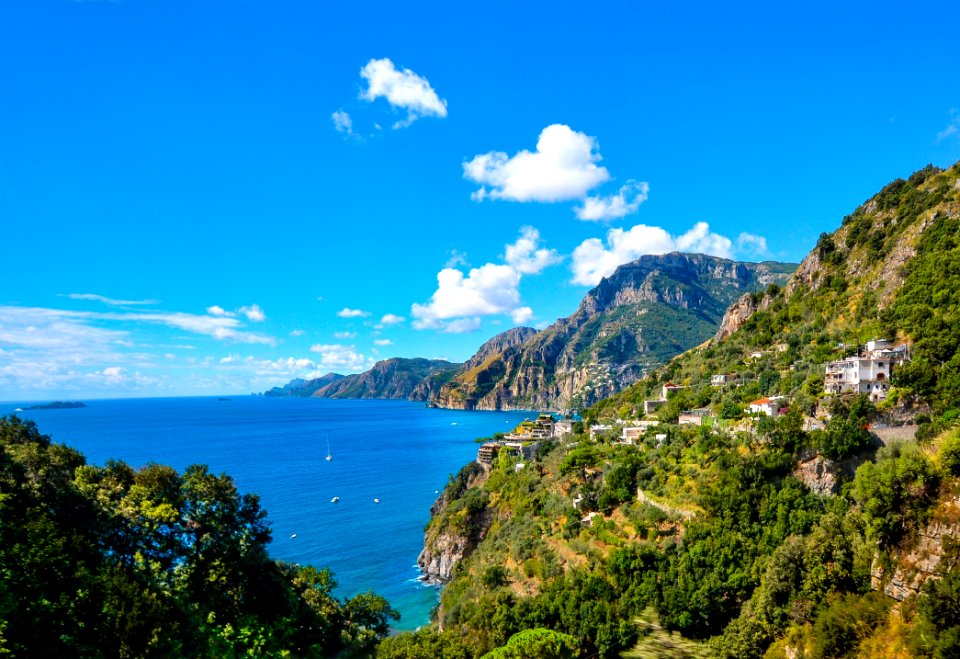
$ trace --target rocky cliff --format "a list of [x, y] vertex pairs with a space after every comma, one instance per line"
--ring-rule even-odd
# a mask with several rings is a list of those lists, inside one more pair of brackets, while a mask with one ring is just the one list
[[785, 282], [793, 266], [776, 263], [744, 263], [704, 255], [675, 253], [645, 256], [621, 267], [587, 294], [574, 314], [541, 331], [501, 348], [479, 351], [439, 392], [432, 402], [441, 407], [461, 409], [567, 409], [585, 406], [610, 395], [641, 378], [645, 373], [676, 355], [707, 340], [718, 328], [727, 306], [746, 292]]

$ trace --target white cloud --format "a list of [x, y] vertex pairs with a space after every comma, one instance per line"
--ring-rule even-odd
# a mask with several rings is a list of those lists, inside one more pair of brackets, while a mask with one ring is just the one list
[[[632, 261], [646, 254], [661, 254], [673, 251], [701, 253], [727, 258], [732, 256], [732, 241], [724, 236], [710, 232], [708, 223], [699, 222], [684, 234], [674, 237], [662, 228], [639, 224], [628, 230], [615, 228], [608, 231], [605, 244], [600, 238], [592, 238], [584, 241], [573, 251], [573, 283], [592, 286], [597, 284], [602, 278], [611, 275], [618, 266]], [[762, 237], [750, 235], [754, 245]]]
[[574, 210], [579, 219], [589, 221], [600, 221], [620, 218], [636, 212], [649, 195], [649, 184], [645, 182], [628, 181], [616, 194], [605, 196], [590, 196], [585, 198], [581, 206]]
[[505, 251], [505, 259], [506, 263], [522, 274], [537, 274], [550, 265], [557, 263], [562, 259], [554, 249], [539, 248], [540, 234], [534, 227], [526, 226], [521, 228], [521, 235], [516, 242], [506, 246]]
[[352, 120], [349, 114], [341, 109], [332, 113], [331, 118], [337, 131], [349, 135], [353, 135], [353, 127]]
[[534, 316], [532, 309], [529, 307], [519, 307], [511, 312], [511, 317], [514, 323], [521, 325], [529, 322]]
[[939, 142], [957, 134], [960, 133], [960, 110], [955, 108], [950, 111], [951, 118], [947, 126], [937, 134], [936, 141]]
[[443, 333], [458, 334], [474, 332], [479, 329], [481, 325], [481, 319], [476, 316], [471, 318], [462, 318], [451, 321], [443, 325], [442, 329]]
[[750, 233], [741, 232], [736, 241], [736, 249], [738, 253], [756, 256], [761, 256], [767, 254], [767, 246], [766, 239], [762, 236], [755, 235]]
[[246, 316], [249, 321], [256, 322], [263, 322], [266, 318], [265, 314], [258, 304], [254, 304], [249, 306], [243, 306], [238, 309], [238, 312]]
[[392, 340], [386, 339], [377, 339], [373, 341], [376, 346], [378, 346], [383, 347], [388, 346], [393, 344]]
[[208, 307], [207, 306], [206, 311], [209, 315], [221, 317], [231, 317], [237, 315], [233, 313], [228, 311], [217, 305], [212, 306]]
[[403, 322], [406, 320], [404, 317], [390, 313], [386, 313], [380, 320], [380, 325], [387, 326], [395, 325]]
[[290, 336], [295, 337], [303, 336], [305, 333], [305, 331], [301, 329], [293, 329], [289, 334]]
[[418, 329], [441, 327], [442, 321], [460, 317], [508, 313], [519, 306], [519, 293], [517, 288], [520, 281], [520, 274], [511, 266], [488, 263], [478, 268], [471, 269], [466, 277], [460, 270], [445, 268], [437, 274], [438, 288], [427, 305], [413, 304], [412, 311], [415, 318], [414, 327]]
[[80, 300], [98, 301], [105, 304], [115, 306], [125, 306], [150, 305], [159, 304], [159, 300], [152, 299], [130, 300], [115, 299], [96, 294], [86, 293], [81, 294], [77, 293], [65, 294], [65, 296], [71, 299]]
[[334, 333], [334, 337], [338, 339], [350, 339], [356, 337], [356, 332], [344, 331], [339, 331]]
[[343, 318], [352, 318], [367, 317], [371, 315], [370, 312], [357, 309], [353, 309], [346, 307], [337, 312], [337, 316]]
[[310, 350], [320, 355], [318, 366], [329, 369], [338, 369], [350, 371], [359, 371], [368, 369], [373, 364], [373, 360], [357, 352], [354, 347], [338, 344], [318, 344], [311, 346]]
[[610, 179], [609, 171], [597, 164], [601, 159], [595, 139], [561, 124], [553, 124], [542, 130], [535, 151], [523, 150], [511, 157], [503, 152], [488, 152], [463, 163], [464, 177], [481, 185], [472, 195], [473, 200], [481, 200], [487, 198], [526, 202], [530, 201], [553, 202], [581, 199], [591, 190]]
[[360, 98], [371, 102], [382, 97], [395, 109], [401, 109], [407, 112], [407, 118], [396, 122], [393, 127], [398, 128], [408, 126], [422, 116], [447, 117], [447, 102], [439, 97], [427, 80], [409, 69], [398, 70], [389, 58], [370, 60], [360, 71], [361, 77], [367, 81], [367, 88], [361, 91]]
[[444, 267], [453, 268], [460, 266], [468, 266], [469, 264], [466, 253], [456, 249], [450, 251], [449, 257]]
[[479, 329], [481, 316], [508, 314], [518, 322], [524, 322], [534, 315], [532, 310], [520, 304], [519, 284], [523, 275], [540, 273], [544, 268], [561, 260], [555, 251], [540, 247], [540, 234], [534, 227], [522, 227], [519, 239], [505, 246], [504, 264], [487, 263], [481, 267], [470, 269], [466, 275], [456, 268], [444, 268], [437, 275], [438, 287], [427, 304], [412, 304], [413, 324], [414, 329], [436, 329], [455, 334]]

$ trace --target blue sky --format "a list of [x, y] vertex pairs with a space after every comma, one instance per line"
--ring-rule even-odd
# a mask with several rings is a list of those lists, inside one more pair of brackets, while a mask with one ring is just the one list
[[958, 3], [761, 3], [722, 7], [712, 3], [322, 3], [315, 0], [15, 0], [0, 4], [0, 218], [5, 246], [0, 268], [0, 400], [256, 392], [298, 376], [361, 370], [377, 359], [393, 356], [465, 359], [487, 338], [520, 322], [540, 327], [572, 312], [591, 284], [620, 264], [644, 253], [681, 249], [752, 260], [800, 260], [818, 238], [881, 186], [930, 162], [943, 166], [960, 159], [960, 55], [957, 50]]

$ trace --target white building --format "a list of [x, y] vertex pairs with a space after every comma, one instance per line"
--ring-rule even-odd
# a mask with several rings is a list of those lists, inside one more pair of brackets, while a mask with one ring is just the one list
[[612, 430], [614, 426], [607, 424], [596, 424], [590, 426], [589, 433], [589, 437], [591, 441], [595, 441], [597, 435], [602, 433], [606, 433]]
[[890, 341], [880, 339], [868, 342], [865, 347], [858, 355], [828, 363], [825, 368], [824, 391], [829, 394], [860, 393], [868, 395], [872, 401], [884, 400], [890, 387], [889, 381], [895, 367], [909, 360], [906, 346], [891, 347]]
[[717, 387], [721, 387], [730, 384], [739, 384], [739, 379], [737, 373], [733, 373], [729, 374], [714, 374], [711, 378], [711, 385]]
[[752, 413], [765, 415], [773, 417], [779, 416], [780, 411], [784, 405], [785, 397], [780, 396], [762, 398], [754, 401], [749, 404], [749, 411]]

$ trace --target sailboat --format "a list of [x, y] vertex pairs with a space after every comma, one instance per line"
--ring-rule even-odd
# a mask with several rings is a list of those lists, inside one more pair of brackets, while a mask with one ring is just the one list
[[333, 459], [332, 454], [330, 450], [329, 440], [327, 440], [328, 447], [328, 451], [327, 455], [325, 459], [327, 461], [332, 461]]

